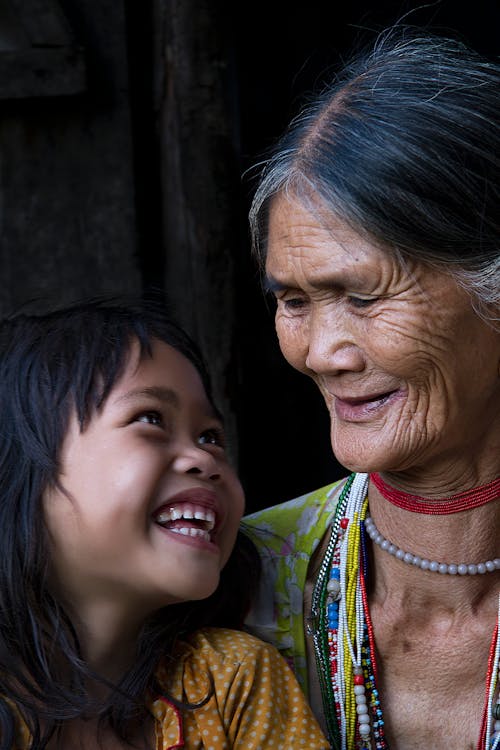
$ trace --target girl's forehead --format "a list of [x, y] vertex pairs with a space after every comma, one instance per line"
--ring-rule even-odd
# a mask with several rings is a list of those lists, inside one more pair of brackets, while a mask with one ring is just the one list
[[138, 340], [131, 341], [120, 372], [101, 400], [100, 396], [104, 383], [97, 383], [97, 391], [94, 403], [82, 416], [78, 414], [80, 426], [85, 432], [88, 428], [97, 429], [102, 416], [117, 418], [134, 408], [158, 408], [168, 410], [170, 414], [178, 413], [190, 418], [197, 415], [222, 421], [220, 414], [210, 399], [199, 371], [191, 360], [172, 345], [158, 339], [152, 339], [150, 348], [143, 348]]
[[111, 388], [109, 396], [112, 401], [123, 401], [135, 396], [146, 395], [158, 397], [171, 405], [177, 405], [181, 402], [191, 402], [208, 403], [208, 397], [200, 374], [191, 360], [172, 345], [158, 339], [152, 339], [150, 350], [141, 348], [139, 341], [132, 341], [120, 376]]

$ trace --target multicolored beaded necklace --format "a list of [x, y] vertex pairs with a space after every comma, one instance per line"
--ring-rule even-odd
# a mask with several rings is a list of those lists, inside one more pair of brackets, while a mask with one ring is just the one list
[[[348, 479], [339, 498], [330, 537], [313, 592], [308, 630], [313, 639], [326, 722], [332, 750], [389, 750], [384, 730], [384, 720], [377, 687], [377, 670], [373, 632], [366, 594], [367, 559], [365, 521], [368, 508], [368, 474], [352, 473]], [[487, 669], [485, 707], [477, 750], [500, 750], [500, 596], [497, 622], [491, 645]]]

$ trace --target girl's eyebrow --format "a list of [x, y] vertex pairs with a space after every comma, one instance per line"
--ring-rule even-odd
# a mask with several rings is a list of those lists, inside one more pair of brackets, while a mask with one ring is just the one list
[[177, 393], [171, 389], [159, 386], [149, 386], [151, 387], [140, 388], [131, 390], [120, 396], [115, 400], [115, 403], [128, 402], [140, 399], [146, 397], [153, 398], [171, 406], [178, 407], [180, 403]]

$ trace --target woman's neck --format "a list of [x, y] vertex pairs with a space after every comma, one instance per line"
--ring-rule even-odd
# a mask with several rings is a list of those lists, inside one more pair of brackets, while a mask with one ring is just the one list
[[402, 491], [387, 483], [379, 473], [371, 473], [370, 480], [384, 498], [396, 507], [416, 513], [431, 515], [447, 515], [475, 508], [493, 501], [500, 497], [500, 477], [482, 486], [476, 486], [471, 489], [459, 492], [450, 496], [435, 498], [431, 498]]
[[[388, 540], [403, 550], [425, 559], [446, 563], [480, 563], [500, 557], [500, 502], [495, 500], [476, 508], [447, 515], [429, 515], [413, 512], [396, 507], [382, 496], [371, 482], [369, 492], [369, 512], [379, 532]], [[500, 570], [475, 575], [455, 576], [426, 571], [395, 558], [377, 545], [372, 543], [373, 568], [376, 572], [373, 582], [373, 594], [383, 598], [393, 591], [410, 605], [427, 607], [432, 603], [434, 610], [476, 607], [481, 600], [499, 589], [500, 581]]]
[[489, 444], [478, 456], [468, 455], [463, 458], [440, 456], [431, 465], [417, 466], [401, 471], [383, 471], [379, 473], [382, 480], [395, 489], [414, 495], [418, 495], [428, 499], [441, 499], [478, 488], [488, 484], [500, 477], [500, 436], [498, 442]]

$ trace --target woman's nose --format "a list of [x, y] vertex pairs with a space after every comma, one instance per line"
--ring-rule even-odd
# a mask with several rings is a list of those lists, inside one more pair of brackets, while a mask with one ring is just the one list
[[210, 451], [203, 448], [195, 444], [184, 445], [180, 446], [173, 462], [173, 468], [180, 473], [184, 473], [201, 475], [205, 478], [214, 480], [220, 478], [220, 472], [217, 460]]
[[318, 374], [338, 375], [344, 372], [361, 372], [365, 365], [363, 353], [354, 331], [347, 323], [342, 312], [336, 308], [327, 310], [316, 310], [312, 313], [309, 325], [306, 361], [306, 367], [311, 371]]

